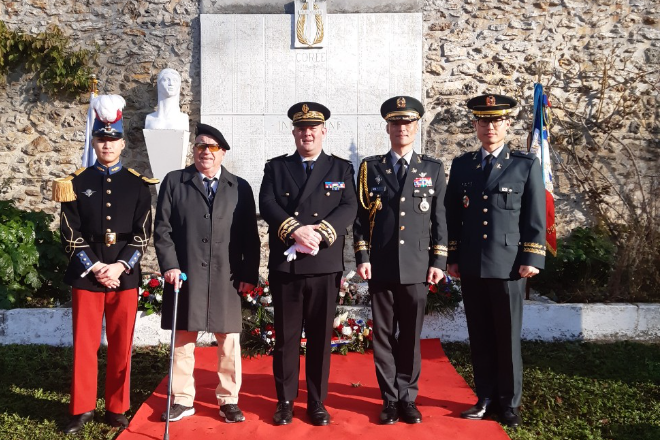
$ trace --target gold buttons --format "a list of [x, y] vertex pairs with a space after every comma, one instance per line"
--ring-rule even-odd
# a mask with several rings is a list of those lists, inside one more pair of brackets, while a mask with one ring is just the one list
[[484, 213], [487, 213], [488, 211], [487, 207], [486, 209], [485, 207], [483, 210]]
[[112, 179], [108, 177], [106, 180], [109, 184], [112, 180]]
[[313, 213], [313, 217], [318, 217], [318, 213]]
[[325, 195], [327, 196], [330, 196], [331, 193], [328, 191], [328, 193], [327, 191]]
[[483, 198], [485, 200], [489, 199], [488, 198], [488, 195], [485, 195], [484, 193]]
[[401, 216], [405, 216], [405, 212], [401, 212], [400, 216], [401, 214]]
[[484, 234], [483, 237], [483, 239], [487, 239], [487, 234]]
[[435, 192], [433, 189], [429, 189], [429, 194], [433, 195]]
[[405, 202], [406, 198], [405, 197], [401, 197], [400, 201], [403, 202]]
[[290, 194], [291, 193], [287, 192], [284, 194], [286, 197], [290, 196]]
[[400, 240], [400, 244], [403, 245], [405, 243], [404, 240]]
[[299, 214], [300, 213], [296, 211], [295, 213], [294, 211], [294, 216], [298, 216]]
[[108, 194], [111, 194], [111, 190], [107, 189], [109, 190], [106, 190], [107, 195]]
[[106, 207], [111, 207], [111, 203], [107, 202], [109, 203], [106, 203]]
[[487, 221], [483, 221], [483, 225], [485, 226], [489, 224], [488, 223]]
[[111, 216], [106, 216], [106, 220], [111, 220]]
[[106, 229], [106, 232], [110, 233], [111, 231], [111, 229]]
[[369, 195], [371, 197], [373, 197], [373, 192], [370, 192]]
[[405, 226], [400, 226], [400, 230], [405, 230]]

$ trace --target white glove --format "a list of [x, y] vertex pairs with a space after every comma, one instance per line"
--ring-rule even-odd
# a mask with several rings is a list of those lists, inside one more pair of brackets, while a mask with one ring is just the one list
[[314, 256], [319, 252], [319, 248], [312, 249], [306, 246], [296, 243], [288, 248], [284, 253], [287, 257], [287, 262], [291, 262], [297, 258], [297, 252], [305, 253], [306, 254], [310, 254]]

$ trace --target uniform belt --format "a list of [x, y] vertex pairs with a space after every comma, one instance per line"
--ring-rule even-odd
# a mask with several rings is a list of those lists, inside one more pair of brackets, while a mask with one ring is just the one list
[[[107, 243], [108, 235], [113, 233], [104, 234], [100, 235], [89, 234], [85, 237], [87, 242], [96, 243]], [[114, 233], [115, 236], [116, 236], [114, 241], [130, 241], [132, 238], [132, 234], [128, 233]]]

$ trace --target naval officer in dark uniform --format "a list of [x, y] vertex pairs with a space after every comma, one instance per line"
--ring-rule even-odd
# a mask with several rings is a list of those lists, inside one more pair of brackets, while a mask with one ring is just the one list
[[102, 95], [91, 101], [96, 115], [92, 131], [92, 145], [98, 159], [93, 167], [79, 169], [70, 176], [54, 181], [54, 200], [61, 202], [60, 230], [63, 247], [70, 261], [64, 279], [72, 288], [73, 354], [73, 373], [70, 408], [73, 418], [63, 431], [69, 435], [80, 431], [86, 423], [93, 419], [97, 393], [97, 353], [101, 341], [103, 318], [105, 316], [108, 345], [105, 388], [105, 421], [112, 426], [124, 429], [129, 423], [123, 413], [129, 409], [131, 348], [137, 309], [138, 287], [141, 281], [139, 263], [145, 253], [152, 229], [150, 185], [158, 182], [122, 165], [120, 155], [125, 146], [122, 123], [123, 98], [117, 95]]
[[293, 412], [293, 400], [298, 396], [299, 358], [301, 331], [303, 325], [307, 339], [306, 356], [306, 377], [308, 397], [307, 413], [313, 425], [328, 425], [330, 417], [322, 402], [327, 396], [332, 328], [343, 265], [343, 247], [347, 228], [354, 220], [357, 208], [353, 166], [349, 161], [323, 152], [322, 143], [327, 131], [325, 124], [331, 113], [324, 105], [312, 102], [302, 102], [292, 106], [287, 113], [292, 122], [296, 151], [292, 154], [274, 158], [266, 164], [259, 197], [260, 213], [269, 226], [269, 281], [273, 298], [275, 334], [276, 341], [273, 359], [273, 366], [278, 402], [273, 419], [276, 426], [291, 423]]
[[420, 338], [428, 291], [427, 283], [437, 283], [444, 278], [447, 253], [447, 235], [443, 201], [446, 187], [444, 166], [440, 160], [413, 151], [414, 142], [424, 110], [420, 101], [408, 96], [399, 96], [386, 100], [381, 107], [381, 114], [387, 122], [386, 130], [390, 138], [391, 150], [385, 154], [365, 158], [360, 167], [358, 187], [359, 204], [358, 215], [354, 223], [354, 243], [358, 275], [369, 282], [374, 326], [374, 356], [377, 378], [384, 404], [380, 417], [381, 424], [395, 424], [400, 416], [406, 423], [421, 423], [422, 416], [415, 404], [421, 367]]
[[519, 412], [522, 390], [522, 361], [520, 345], [525, 278], [534, 277], [545, 264], [545, 193], [540, 165], [533, 154], [510, 150], [504, 140], [510, 124], [509, 115], [517, 103], [513, 98], [500, 95], [482, 95], [468, 101], [467, 105], [474, 115], [473, 125], [481, 145], [479, 150], [467, 153], [455, 159], [452, 164], [445, 201], [449, 239], [448, 271], [451, 276], [460, 277], [467, 321], [478, 403], [461, 414], [466, 419], [482, 419], [498, 408], [501, 423], [516, 428], [521, 422]]

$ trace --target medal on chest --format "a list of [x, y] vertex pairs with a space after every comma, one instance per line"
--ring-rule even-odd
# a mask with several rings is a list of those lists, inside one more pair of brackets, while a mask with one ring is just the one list
[[462, 199], [463, 204], [464, 208], [468, 208], [469, 204], [469, 197], [466, 195], [464, 195]]
[[430, 209], [430, 205], [426, 198], [424, 197], [420, 203], [419, 207], [420, 211], [425, 212], [426, 212]]

